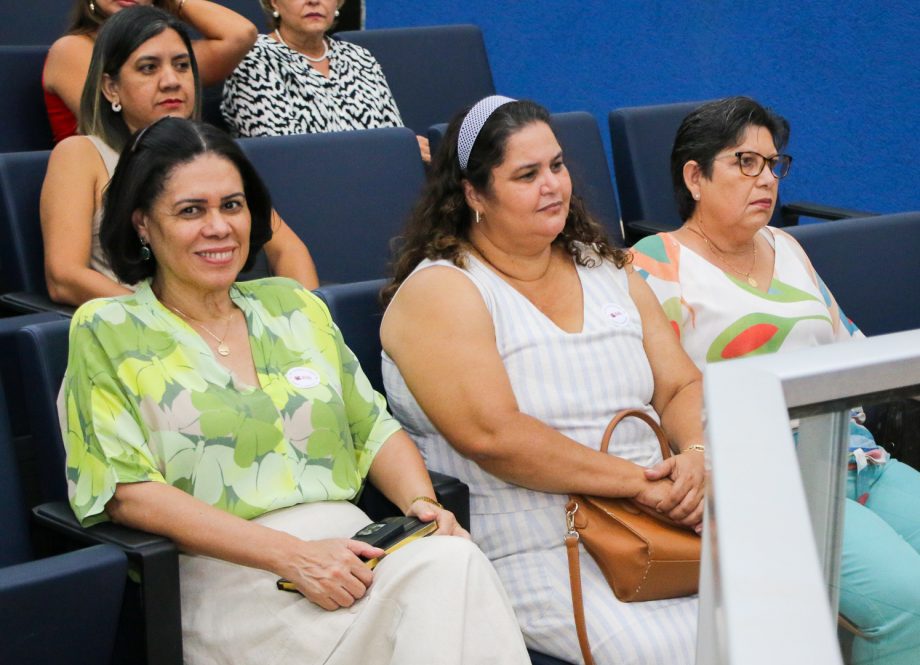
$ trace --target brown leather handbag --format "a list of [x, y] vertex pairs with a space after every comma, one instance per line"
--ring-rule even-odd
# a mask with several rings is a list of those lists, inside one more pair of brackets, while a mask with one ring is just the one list
[[[617, 598], [624, 602], [655, 600], [692, 595], [698, 591], [701, 539], [692, 531], [665, 521], [641, 510], [630, 499], [571, 494], [566, 509], [567, 533], [565, 537], [568, 557], [573, 606], [579, 642], [586, 665], [593, 665], [584, 619], [578, 543], [582, 542], [600, 568]], [[659, 425], [643, 411], [632, 409], [619, 412], [608, 424], [599, 450], [606, 454], [615, 427], [626, 417], [636, 417], [647, 423], [657, 435], [663, 459], [672, 455], [665, 436]]]

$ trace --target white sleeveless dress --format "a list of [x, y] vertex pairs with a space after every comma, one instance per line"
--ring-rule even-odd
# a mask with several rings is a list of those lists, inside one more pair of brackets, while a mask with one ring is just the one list
[[[650, 405], [654, 379], [643, 347], [640, 315], [628, 292], [627, 273], [606, 261], [592, 268], [576, 266], [584, 294], [584, 326], [580, 333], [567, 333], [554, 324], [528, 300], [472, 255], [464, 271], [448, 261], [423, 261], [414, 272], [436, 265], [461, 270], [477, 287], [493, 319], [496, 341], [520, 409], [582, 444], [597, 449], [604, 430], [612, 415], [625, 408], [640, 408], [658, 419]], [[529, 647], [574, 663], [581, 660], [573, 618], [566, 555], [563, 540], [565, 495], [534, 491], [504, 482], [457, 453], [423, 413], [392, 360], [383, 353], [383, 375], [391, 410], [420, 448], [429, 468], [463, 479], [470, 487], [472, 537], [491, 559], [507, 591]], [[582, 549], [582, 569], [586, 617], [593, 655], [598, 664], [676, 664], [693, 662], [696, 636], [697, 597], [638, 603], [619, 603], [592, 558]], [[637, 420], [628, 420], [618, 430], [609, 452], [647, 467], [661, 459], [657, 441], [646, 426]]]

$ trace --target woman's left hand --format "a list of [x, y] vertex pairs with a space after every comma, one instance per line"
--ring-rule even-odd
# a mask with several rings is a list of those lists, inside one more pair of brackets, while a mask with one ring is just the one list
[[406, 514], [408, 516], [414, 516], [423, 522], [437, 521], [438, 528], [434, 535], [439, 535], [458, 536], [470, 540], [471, 538], [470, 534], [460, 526], [453, 513], [445, 509], [431, 503], [424, 501], [418, 500], [411, 504]]
[[669, 496], [658, 504], [657, 510], [675, 521], [683, 520], [700, 506], [705, 494], [705, 478], [704, 455], [699, 451], [694, 450], [672, 456], [645, 470], [645, 477], [649, 480], [657, 480], [668, 477], [674, 482]]

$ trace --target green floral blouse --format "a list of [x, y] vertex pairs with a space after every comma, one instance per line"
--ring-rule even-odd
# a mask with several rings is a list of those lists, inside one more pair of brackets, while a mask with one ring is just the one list
[[358, 495], [376, 452], [400, 426], [387, 412], [384, 398], [374, 391], [321, 300], [289, 279], [275, 278], [234, 284], [230, 296], [246, 316], [252, 355], [261, 387], [244, 385], [216, 359], [201, 336], [157, 300], [147, 283], [142, 283], [134, 294], [91, 301], [78, 309], [71, 326], [68, 366], [58, 404], [67, 457], [67, 476], [70, 501], [76, 515], [85, 526], [107, 519], [103, 510], [119, 483], [150, 481], [172, 484], [207, 503], [247, 519], [277, 509], [307, 502], [353, 499]]

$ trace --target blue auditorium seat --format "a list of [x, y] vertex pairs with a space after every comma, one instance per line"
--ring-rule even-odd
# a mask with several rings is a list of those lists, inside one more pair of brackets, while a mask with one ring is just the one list
[[63, 34], [68, 24], [68, 18], [75, 0], [40, 0], [40, 2], [4, 2], [2, 20], [0, 20], [0, 44], [11, 45], [31, 45], [40, 44], [49, 45]]
[[339, 32], [336, 37], [362, 46], [370, 51], [380, 64], [395, 98], [405, 125], [422, 136], [432, 124], [449, 121], [456, 112], [482, 98], [495, 93], [491, 69], [480, 29], [473, 25], [446, 25], [438, 26]]
[[[0, 118], [4, 119], [0, 127], [0, 153], [23, 151], [48, 150], [53, 146], [53, 139], [45, 107], [41, 84], [43, 67], [49, 46], [0, 46], [0, 77], [5, 87], [0, 99]], [[7, 5], [27, 8], [30, 19], [34, 19], [35, 8], [28, 3], [6, 3]], [[5, 14], [0, 25], [8, 23]], [[0, 45], [11, 42], [0, 41]]]
[[[676, 132], [685, 116], [705, 102], [696, 101], [670, 104], [623, 108], [612, 111], [608, 116], [616, 184], [624, 228], [630, 244], [647, 235], [677, 228], [682, 224], [674, 198], [670, 172], [670, 157]], [[796, 203], [782, 204], [778, 201], [771, 224], [778, 226], [796, 225], [800, 216], [829, 220], [868, 216], [872, 213], [808, 203]]]
[[321, 281], [342, 283], [379, 278], [386, 274], [392, 240], [400, 234], [424, 183], [424, 172], [415, 136], [407, 128], [387, 128], [359, 131], [241, 139], [239, 143], [268, 186], [276, 209], [295, 233], [306, 243], [312, 255]]
[[[589, 211], [603, 224], [612, 240], [618, 244], [623, 245], [622, 224], [611, 177], [599, 129], [595, 118], [586, 112], [551, 113], [551, 124], [564, 153], [566, 164], [571, 174], [575, 190], [582, 198]], [[440, 123], [430, 127], [427, 133], [433, 154], [438, 149], [447, 129], [447, 123]]]
[[920, 210], [861, 218], [843, 219], [830, 224], [810, 224], [785, 229], [801, 243], [815, 268], [835, 297], [846, 315], [868, 336], [920, 328], [920, 258]]
[[[68, 663], [97, 665], [111, 662], [127, 571], [127, 559], [119, 549], [110, 545], [100, 545], [45, 558], [35, 558], [31, 543], [27, 508], [21, 494], [16, 461], [7, 420], [7, 406], [0, 386], [0, 662], [21, 665], [44, 665], [50, 663]], [[10, 347], [6, 343], [2, 353], [10, 353]]]
[[0, 306], [8, 310], [21, 313], [54, 311], [69, 315], [74, 308], [53, 303], [47, 293], [44, 274], [42, 239], [39, 213], [40, 195], [49, 156], [49, 151], [0, 154], [0, 235], [4, 240], [0, 245], [0, 287], [3, 293], [0, 297]]

